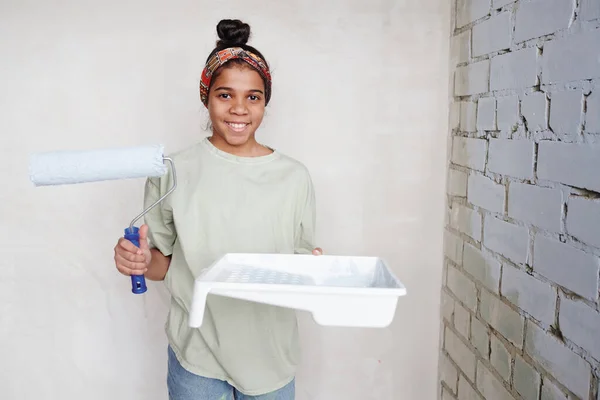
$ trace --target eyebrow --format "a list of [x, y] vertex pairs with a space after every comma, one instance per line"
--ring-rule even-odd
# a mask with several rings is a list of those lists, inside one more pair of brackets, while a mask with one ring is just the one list
[[[228, 91], [233, 91], [235, 90], [229, 87], [220, 86], [222, 87], [215, 88], [214, 90], [217, 91], [221, 90]], [[252, 89], [248, 91], [252, 93], [258, 93], [263, 94], [263, 91], [258, 89]]]

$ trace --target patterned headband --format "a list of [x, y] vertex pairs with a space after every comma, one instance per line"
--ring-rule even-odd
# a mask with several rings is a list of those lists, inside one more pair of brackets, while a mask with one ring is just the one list
[[208, 92], [211, 80], [214, 73], [220, 66], [233, 59], [241, 59], [257, 70], [266, 83], [266, 88], [265, 99], [268, 104], [271, 93], [271, 75], [268, 67], [264, 61], [257, 55], [247, 50], [237, 47], [231, 47], [220, 51], [213, 55], [208, 61], [202, 72], [200, 86], [201, 101], [208, 107]]

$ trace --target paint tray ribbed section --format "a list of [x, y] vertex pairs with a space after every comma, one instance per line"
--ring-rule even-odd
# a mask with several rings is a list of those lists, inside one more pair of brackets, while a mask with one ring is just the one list
[[249, 301], [307, 311], [311, 313], [316, 323], [326, 326], [383, 328], [389, 325], [393, 320], [399, 296], [406, 295], [406, 289], [382, 259], [374, 257], [335, 256], [331, 255], [245, 254], [234, 253], [225, 255], [204, 271], [194, 282], [194, 292], [189, 324], [193, 327], [201, 327], [203, 320], [208, 294], [224, 296]]

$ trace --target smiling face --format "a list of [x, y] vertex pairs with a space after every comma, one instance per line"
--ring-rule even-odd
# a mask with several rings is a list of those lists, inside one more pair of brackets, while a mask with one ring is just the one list
[[222, 69], [212, 83], [208, 97], [208, 109], [213, 128], [213, 143], [222, 147], [230, 148], [247, 149], [256, 144], [254, 136], [263, 119], [265, 108], [265, 90], [264, 83], [259, 73], [250, 67], [234, 65]]

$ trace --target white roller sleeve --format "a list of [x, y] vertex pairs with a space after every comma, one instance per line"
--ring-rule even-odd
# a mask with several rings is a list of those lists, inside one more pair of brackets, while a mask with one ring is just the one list
[[167, 171], [167, 167], [163, 161], [163, 155], [164, 149], [162, 145], [121, 148], [80, 151], [61, 151], [38, 153], [31, 156], [29, 171], [31, 180], [36, 186], [70, 184], [109, 180], [163, 176]]

